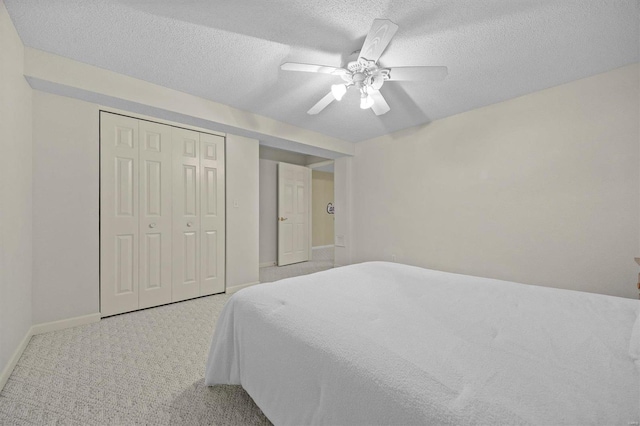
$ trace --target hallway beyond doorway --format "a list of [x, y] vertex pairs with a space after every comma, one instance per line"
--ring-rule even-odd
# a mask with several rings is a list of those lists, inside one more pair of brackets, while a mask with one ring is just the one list
[[312, 259], [307, 262], [303, 262], [280, 267], [276, 266], [262, 267], [259, 273], [260, 283], [277, 281], [281, 279], [304, 275], [329, 269], [334, 268], [334, 246], [330, 246], [312, 249]]

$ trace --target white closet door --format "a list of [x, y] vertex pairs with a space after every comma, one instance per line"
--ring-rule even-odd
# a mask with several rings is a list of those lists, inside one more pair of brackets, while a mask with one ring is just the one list
[[173, 162], [173, 242], [173, 266], [172, 301], [178, 301], [199, 296], [200, 292], [200, 168], [199, 162], [200, 150], [200, 133], [178, 128], [172, 128]]
[[224, 176], [224, 145], [225, 141], [223, 137], [200, 133], [201, 163], [201, 210], [201, 266], [200, 295], [207, 295], [225, 292], [225, 204], [224, 193], [225, 187]]
[[139, 305], [140, 309], [172, 302], [171, 276], [172, 248], [171, 244], [172, 234], [172, 193], [171, 184], [172, 152], [171, 127], [151, 122], [139, 120], [140, 160], [139, 190], [140, 194], [140, 236]]
[[106, 316], [138, 309], [138, 252], [139, 248], [138, 213], [138, 120], [111, 114], [101, 113], [101, 214], [100, 219], [101, 277], [101, 315]]

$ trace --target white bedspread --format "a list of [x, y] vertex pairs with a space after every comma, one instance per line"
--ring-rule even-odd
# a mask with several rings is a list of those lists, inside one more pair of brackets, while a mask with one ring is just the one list
[[237, 292], [227, 303], [217, 325], [206, 370], [206, 384], [241, 384], [274, 424], [602, 424], [628, 425], [640, 421], [640, 384], [638, 371], [629, 355], [632, 327], [640, 311], [640, 302], [634, 300], [492, 280], [382, 262], [370, 262], [256, 286]]

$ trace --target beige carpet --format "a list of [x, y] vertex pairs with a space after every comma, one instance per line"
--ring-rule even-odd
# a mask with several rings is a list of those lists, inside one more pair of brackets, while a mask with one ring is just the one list
[[229, 295], [217, 295], [103, 319], [97, 323], [33, 337], [0, 395], [0, 424], [31, 424], [126, 425], [130, 424], [173, 425], [186, 424], [233, 425], [271, 424], [241, 386], [227, 386], [205, 387], [203, 381], [205, 363], [215, 323]]

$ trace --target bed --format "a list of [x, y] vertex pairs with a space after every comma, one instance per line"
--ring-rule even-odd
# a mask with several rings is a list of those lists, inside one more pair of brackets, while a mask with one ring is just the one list
[[636, 300], [528, 285], [442, 272], [386, 262], [368, 262], [244, 289], [230, 297], [218, 321], [206, 367], [205, 384], [241, 384], [273, 424], [545, 424], [608, 424], [635, 425], [640, 421], [640, 303]]

